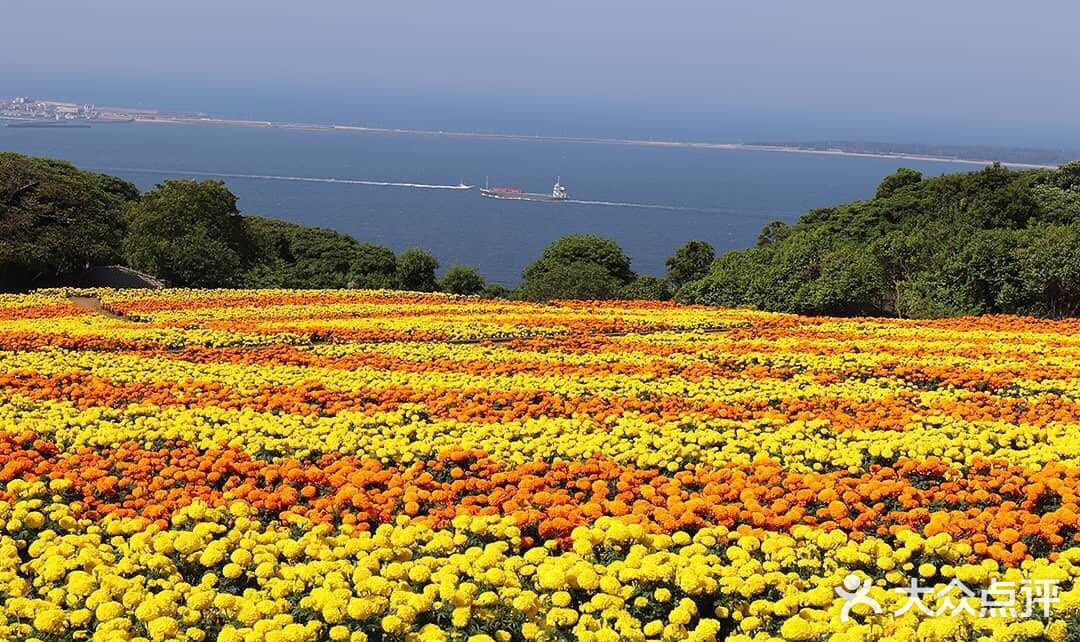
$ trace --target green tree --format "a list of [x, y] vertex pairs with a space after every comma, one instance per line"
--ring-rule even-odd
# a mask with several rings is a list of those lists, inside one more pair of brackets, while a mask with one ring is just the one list
[[557, 240], [546, 248], [538, 261], [527, 267], [524, 272], [525, 281], [536, 278], [558, 266], [564, 266], [579, 262], [593, 264], [599, 267], [609, 276], [623, 286], [633, 280], [635, 276], [631, 268], [631, 260], [614, 241], [591, 235], [570, 235]]
[[336, 288], [349, 286], [367, 288], [391, 288], [395, 286], [396, 259], [394, 253], [385, 247], [357, 242], [354, 238], [329, 229], [301, 226], [293, 223], [248, 215], [243, 217], [249, 233], [258, 247], [257, 262], [244, 276], [244, 284], [249, 287]]
[[389, 248], [369, 243], [360, 243], [355, 249], [351, 263], [350, 282], [357, 287], [369, 289], [391, 289], [397, 286], [397, 259], [394, 254]]
[[65, 162], [42, 158], [33, 158], [13, 153], [0, 153], [0, 290], [23, 290], [61, 283], [88, 264], [97, 265], [115, 263], [121, 260], [127, 210], [138, 197], [138, 191], [133, 185], [114, 177], [82, 171]]
[[667, 279], [673, 289], [677, 289], [689, 282], [702, 278], [707, 272], [710, 266], [715, 259], [715, 248], [707, 242], [699, 240], [692, 240], [677, 249], [675, 253], [666, 259], [667, 271]]
[[463, 295], [474, 295], [479, 294], [484, 290], [485, 284], [484, 279], [475, 268], [456, 265], [448, 269], [439, 284], [439, 290], [449, 293]]
[[369, 243], [360, 243], [356, 248], [351, 265], [351, 269], [354, 274], [368, 275], [375, 274], [391, 276], [395, 274], [397, 265], [397, 260], [394, 254], [389, 248]]
[[575, 261], [567, 264], [556, 263], [526, 278], [517, 292], [519, 298], [532, 301], [547, 301], [555, 299], [596, 300], [617, 299], [620, 289], [625, 285], [597, 263], [585, 261]]
[[908, 186], [917, 184], [922, 181], [923, 177], [922, 173], [906, 167], [900, 167], [897, 171], [883, 179], [878, 186], [875, 194], [875, 198], [887, 198], [893, 195], [895, 192]]
[[[620, 289], [630, 283], [636, 277], [630, 268], [631, 260], [614, 241], [591, 235], [572, 235], [558, 239], [546, 248], [539, 259], [523, 271], [523, 280], [517, 295], [528, 300], [569, 299], [579, 298], [596, 299], [616, 298]], [[588, 278], [596, 278], [595, 283], [588, 283]]]
[[1025, 308], [1017, 311], [1054, 317], [1067, 317], [1080, 315], [1080, 224], [1069, 226], [1041, 226], [1033, 229], [1028, 233], [1029, 242], [1017, 251], [1019, 270], [1018, 288], [1025, 303]]
[[1036, 181], [1032, 188], [1032, 195], [1039, 208], [1045, 215], [1046, 222], [1067, 224], [1080, 222], [1080, 160], [1063, 165], [1055, 171], [1045, 173]]
[[757, 240], [757, 246], [763, 246], [772, 245], [782, 241], [791, 233], [791, 228], [785, 222], [778, 220], [773, 220], [764, 226], [759, 233]]
[[812, 289], [813, 282], [821, 276], [834, 241], [831, 235], [822, 229], [816, 232], [791, 237], [775, 247], [754, 248], [753, 258], [762, 261], [763, 265], [751, 270], [746, 294], [750, 303], [762, 309], [800, 313], [819, 312], [813, 308], [813, 303], [817, 298]]
[[358, 243], [352, 238], [324, 228], [305, 227], [286, 222], [245, 215], [244, 220], [251, 236], [256, 242], [258, 249], [255, 266], [245, 275], [245, 285], [299, 288], [340, 288], [346, 286]]
[[236, 207], [236, 197], [219, 181], [168, 180], [146, 193], [134, 209], [130, 227], [124, 242], [124, 252], [131, 267], [162, 278], [175, 285], [201, 287], [234, 286], [242, 284], [242, 272], [256, 261], [257, 250]]
[[618, 290], [618, 298], [633, 300], [667, 300], [671, 298], [671, 293], [666, 282], [653, 276], [644, 275], [646, 276], [640, 276], [630, 283], [624, 286]]
[[431, 292], [436, 290], [438, 285], [435, 272], [439, 265], [437, 259], [429, 252], [421, 248], [410, 248], [401, 253], [397, 258], [396, 265], [396, 275], [399, 286], [404, 290], [424, 292]]
[[676, 291], [675, 299], [682, 303], [693, 303], [728, 307], [749, 306], [764, 307], [750, 295], [753, 283], [760, 275], [760, 271], [768, 265], [767, 252], [759, 248], [753, 248], [743, 252], [728, 252], [717, 258], [704, 278], [688, 283]]
[[924, 270], [913, 275], [901, 283], [897, 305], [903, 312], [906, 317], [918, 319], [925, 318], [936, 318], [969, 315], [976, 313], [970, 306], [970, 302], [964, 300], [947, 281], [942, 273], [934, 270]]
[[822, 254], [820, 262], [815, 265], [815, 277], [804, 284], [797, 292], [796, 299], [799, 311], [837, 315], [857, 315], [880, 314], [883, 308], [882, 297], [887, 290], [884, 286], [884, 276], [877, 261], [861, 247], [852, 244], [840, 246]]
[[957, 248], [949, 253], [940, 269], [945, 281], [955, 293], [955, 300], [963, 302], [963, 308], [971, 313], [997, 313], [1014, 311], [1016, 303], [1009, 298], [1015, 296], [1019, 275], [1016, 247], [1022, 241], [1023, 233], [1015, 230], [1000, 229], [979, 230], [964, 238]]
[[484, 298], [493, 299], [510, 299], [514, 294], [513, 290], [497, 283], [488, 283], [480, 295]]

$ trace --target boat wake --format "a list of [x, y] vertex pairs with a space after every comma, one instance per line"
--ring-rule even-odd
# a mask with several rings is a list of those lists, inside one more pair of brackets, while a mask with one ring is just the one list
[[592, 200], [567, 199], [563, 202], [576, 204], [615, 207], [620, 207], [642, 209], [651, 209], [673, 211], [697, 212], [708, 213], [736, 213], [736, 210], [728, 210], [720, 208], [708, 208], [672, 205], [623, 202], [602, 201]]
[[[303, 182], [312, 183], [358, 185], [366, 186], [457, 191], [473, 189], [472, 185], [433, 184], [406, 182], [320, 177], [234, 173], [202, 171], [97, 166], [88, 168], [96, 171], [119, 172], [173, 176], [183, 176], [275, 181]], [[611, 207], [719, 214], [732, 214], [742, 216], [755, 215], [742, 210], [643, 203], [596, 200], [572, 199], [560, 199], [556, 202], [593, 206]], [[510, 196], [499, 196], [503, 200], [531, 200]], [[762, 217], [777, 218], [775, 214], [760, 213]]]
[[462, 184], [450, 185], [352, 179], [294, 176], [251, 174], [196, 171], [110, 167], [93, 167], [97, 171], [127, 172], [133, 173], [224, 178], [323, 183], [423, 189], [462, 190], [470, 189], [474, 186]]

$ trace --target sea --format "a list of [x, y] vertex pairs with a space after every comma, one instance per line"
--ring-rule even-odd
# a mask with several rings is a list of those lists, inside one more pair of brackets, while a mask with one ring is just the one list
[[[415, 246], [432, 250], [443, 269], [456, 264], [476, 267], [490, 281], [512, 286], [519, 282], [522, 270], [552, 241], [567, 234], [595, 234], [618, 241], [640, 274], [663, 275], [666, 257], [691, 238], [710, 242], [721, 252], [753, 245], [762, 226], [775, 219], [791, 222], [810, 209], [870, 197], [881, 178], [903, 164], [931, 176], [977, 168], [949, 163], [746, 151], [324, 131], [304, 131], [234, 126], [162, 124], [105, 124], [86, 129], [0, 128], [0, 150], [65, 159], [82, 168], [118, 175], [146, 190], [169, 178], [221, 179], [237, 196], [241, 211], [331, 229], [399, 251]], [[912, 142], [957, 142], [928, 140], [917, 124], [904, 129], [890, 122], [807, 120], [776, 114], [630, 107], [612, 102], [573, 106], [543, 97], [484, 100], [469, 97], [337, 92], [320, 97], [284, 89], [249, 95], [197, 87], [171, 87], [147, 94], [145, 87], [68, 85], [42, 88], [41, 98], [200, 111], [223, 117], [441, 130], [729, 142], [834, 138]], [[559, 178], [574, 202], [558, 203], [494, 200], [480, 197], [477, 186], [516, 186], [531, 192], [548, 192]], [[460, 183], [476, 186], [472, 189], [447, 189]]]

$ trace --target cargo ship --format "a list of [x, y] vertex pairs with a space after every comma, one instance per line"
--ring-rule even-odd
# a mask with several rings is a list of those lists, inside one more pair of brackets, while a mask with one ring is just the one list
[[568, 194], [565, 188], [557, 178], [550, 194], [532, 193], [525, 192], [521, 188], [515, 187], [489, 187], [485, 180], [485, 187], [480, 190], [480, 194], [485, 197], [492, 198], [510, 200], [522, 200], [552, 202], [568, 201]]

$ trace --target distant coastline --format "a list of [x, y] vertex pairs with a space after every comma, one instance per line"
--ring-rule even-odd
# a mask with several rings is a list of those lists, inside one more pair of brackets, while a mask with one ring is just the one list
[[92, 127], [89, 123], [85, 122], [52, 121], [46, 120], [13, 120], [4, 123], [6, 127], [15, 128], [35, 128], [68, 129], [73, 128], [80, 129], [84, 129]]
[[[1021, 169], [1054, 169], [1061, 164], [1011, 161], [1006, 157], [988, 158], [878, 150], [867, 150], [856, 147], [843, 147], [823, 148], [814, 143], [724, 143], [547, 135], [534, 135], [375, 127], [348, 125], [212, 118], [160, 117], [136, 116], [134, 123], [208, 125], [271, 128], [317, 132], [345, 132], [390, 135], [433, 136], [437, 137], [607, 145], [617, 145], [738, 151], [751, 151], [832, 156], [874, 158], [951, 163], [967, 165], [989, 165], [995, 162]], [[1037, 150], [1015, 149], [1016, 152], [1029, 153]]]
[[42, 127], [97, 123], [174, 124], [270, 128], [314, 132], [341, 132], [392, 135], [603, 145], [619, 145], [729, 151], [747, 151], [936, 162], [966, 165], [988, 165], [996, 162], [1020, 169], [1053, 169], [1065, 162], [1080, 158], [1080, 152], [1024, 148], [925, 144], [904, 144], [857, 141], [774, 142], [705, 142], [624, 138], [472, 132], [259, 120], [215, 118], [207, 114], [141, 108], [109, 107], [42, 101], [24, 97], [0, 101], [0, 120], [19, 122], [18, 127]]

